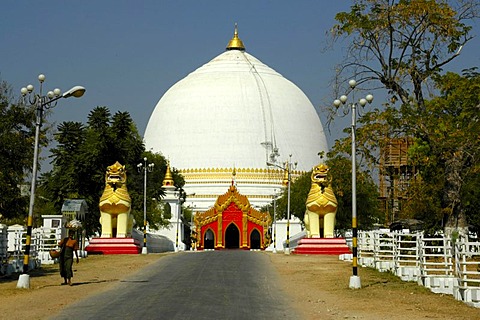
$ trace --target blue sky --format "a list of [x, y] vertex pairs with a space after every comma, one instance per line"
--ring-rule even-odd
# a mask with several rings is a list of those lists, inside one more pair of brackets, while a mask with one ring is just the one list
[[[335, 22], [334, 17], [337, 12], [350, 10], [351, 1], [342, 0], [330, 1], [166, 1], [161, 0], [141, 1], [112, 0], [108, 1], [38, 1], [8, 0], [2, 4], [0, 35], [0, 78], [11, 84], [16, 92], [30, 83], [38, 88], [37, 76], [41, 73], [46, 75], [45, 88], [49, 90], [58, 87], [65, 91], [77, 84], [87, 88], [85, 96], [80, 99], [61, 100], [48, 119], [52, 122], [73, 121], [86, 122], [88, 113], [96, 106], [108, 106], [112, 112], [129, 111], [142, 136], [150, 115], [161, 96], [175, 83], [222, 52], [233, 34], [234, 24], [238, 23], [240, 36], [248, 52], [293, 82], [303, 90], [317, 109], [333, 100], [330, 82], [334, 75], [334, 66], [341, 61], [342, 44], [338, 44], [335, 49], [325, 51], [327, 32]], [[461, 56], [448, 67], [457, 72], [465, 68], [480, 65], [480, 41], [478, 36], [463, 49]], [[349, 118], [337, 122], [327, 134], [329, 144], [342, 135], [342, 128], [349, 125]], [[480, 27], [477, 23], [474, 34], [480, 35]], [[325, 123], [326, 116], [319, 111], [320, 119]]]

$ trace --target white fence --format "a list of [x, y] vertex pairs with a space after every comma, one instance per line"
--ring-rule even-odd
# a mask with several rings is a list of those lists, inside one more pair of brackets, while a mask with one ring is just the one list
[[405, 281], [415, 281], [419, 284], [429, 288], [433, 292], [453, 295], [457, 299], [475, 307], [480, 307], [480, 242], [470, 242], [466, 239], [459, 239], [454, 245], [451, 239], [443, 236], [427, 237], [422, 233], [394, 232], [383, 230], [360, 231], [358, 237], [358, 261], [360, 266], [374, 268], [382, 272], [391, 272], [398, 276]]
[[[26, 239], [26, 231], [24, 227], [18, 226], [14, 226], [7, 228], [3, 225], [0, 225], [0, 275], [9, 274], [19, 272], [23, 272], [24, 255]], [[29, 269], [37, 268], [42, 264], [52, 264], [55, 262], [49, 255], [50, 250], [58, 248], [57, 244], [61, 239], [61, 228], [50, 228], [42, 227], [37, 228], [32, 231], [29, 259]]]
[[8, 239], [7, 226], [2, 224], [0, 224], [0, 275], [5, 274], [7, 273], [8, 259]]
[[470, 242], [466, 241], [457, 243], [455, 247], [455, 267], [457, 279], [456, 285], [454, 288], [454, 295], [457, 300], [466, 301], [477, 307], [480, 307], [480, 242]]

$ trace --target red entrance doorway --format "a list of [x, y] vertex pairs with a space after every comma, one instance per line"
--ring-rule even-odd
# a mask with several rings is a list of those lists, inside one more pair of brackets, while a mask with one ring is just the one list
[[231, 223], [227, 228], [225, 232], [225, 248], [230, 249], [238, 249], [240, 246], [240, 234], [239, 230], [234, 223]]
[[195, 224], [197, 232], [197, 249], [258, 249], [263, 250], [268, 246], [270, 237], [267, 236], [268, 228], [272, 222], [268, 212], [261, 212], [253, 208], [250, 204], [246, 196], [240, 194], [233, 184], [226, 193], [218, 197], [214, 206], [204, 213], [197, 213], [195, 216]]

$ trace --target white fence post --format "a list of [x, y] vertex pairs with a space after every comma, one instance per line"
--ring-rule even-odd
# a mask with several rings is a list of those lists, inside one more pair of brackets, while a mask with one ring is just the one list
[[382, 230], [374, 231], [374, 258], [375, 268], [381, 272], [390, 271], [394, 269], [394, 241], [395, 239], [394, 234], [389, 231]]
[[456, 300], [460, 300], [475, 307], [480, 307], [480, 242], [469, 242], [468, 239], [462, 239], [455, 244], [456, 249], [455, 252], [455, 274], [457, 278], [457, 282], [454, 286], [453, 294]]
[[395, 251], [395, 274], [400, 277], [404, 281], [417, 281], [420, 272], [419, 253], [419, 248], [417, 244], [417, 240], [420, 235], [419, 233], [415, 233], [409, 234], [410, 233], [396, 232]]
[[428, 288], [433, 292], [438, 293], [453, 294], [453, 286], [455, 281], [452, 258], [453, 250], [451, 240], [442, 235], [431, 238], [427, 238], [422, 235], [419, 242], [420, 246], [420, 275], [418, 279], [418, 283]]
[[0, 275], [4, 275], [7, 274], [8, 266], [8, 239], [7, 226], [3, 224], [0, 224]]
[[360, 231], [358, 234], [358, 253], [359, 265], [366, 267], [374, 267], [375, 263], [374, 262], [374, 236], [373, 231]]

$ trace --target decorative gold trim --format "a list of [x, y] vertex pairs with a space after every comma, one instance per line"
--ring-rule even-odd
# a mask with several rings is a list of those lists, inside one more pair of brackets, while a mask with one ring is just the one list
[[243, 230], [243, 237], [242, 247], [248, 247], [248, 222], [247, 224], [248, 218], [248, 214], [244, 212], [242, 216]]
[[[200, 199], [218, 198], [219, 195], [217, 194], [200, 194], [198, 193], [194, 196], [189, 196], [189, 199], [193, 198]], [[273, 196], [271, 195], [252, 195], [254, 194], [248, 195], [247, 193], [246, 197], [250, 199], [273, 199]]]
[[[277, 182], [282, 183], [285, 175], [285, 170], [264, 168], [189, 168], [185, 169], [180, 169], [179, 172], [188, 183], [196, 183], [202, 180], [208, 181], [208, 183], [219, 183], [232, 180], [232, 172], [235, 172], [235, 181], [238, 183], [242, 182], [255, 181], [255, 183], [263, 184], [274, 181]], [[293, 181], [307, 171], [293, 170], [291, 172], [291, 177]]]
[[223, 216], [223, 212], [222, 212], [217, 215], [217, 221], [218, 219], [217, 226], [217, 230], [218, 234], [217, 239], [217, 243], [216, 247], [223, 247], [223, 231], [222, 224]]

